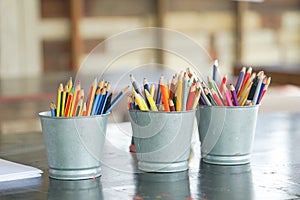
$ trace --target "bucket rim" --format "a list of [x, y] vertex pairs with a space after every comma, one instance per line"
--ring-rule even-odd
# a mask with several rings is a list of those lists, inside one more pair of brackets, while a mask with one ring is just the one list
[[149, 113], [153, 114], [151, 113], [164, 114], [173, 115], [177, 114], [190, 113], [196, 112], [196, 109], [192, 109], [194, 110], [182, 111], [173, 111], [169, 112], [163, 111], [152, 111], [136, 110], [128, 110], [130, 114], [131, 113]]
[[51, 111], [41, 111], [43, 112], [39, 112], [38, 115], [41, 118], [45, 118], [58, 119], [60, 120], [65, 119], [63, 120], [70, 119], [79, 119], [94, 118], [102, 118], [107, 117], [109, 116], [111, 112], [104, 114], [100, 115], [84, 116], [80, 116], [64, 117], [52, 117], [51, 115]]

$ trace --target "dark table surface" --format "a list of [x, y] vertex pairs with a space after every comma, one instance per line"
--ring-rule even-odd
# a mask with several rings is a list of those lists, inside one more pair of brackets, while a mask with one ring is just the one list
[[102, 176], [94, 180], [70, 181], [61, 181], [48, 178], [48, 166], [43, 139], [41, 132], [21, 134], [14, 134], [0, 135], [0, 158], [36, 167], [44, 171], [42, 177], [30, 179], [0, 183], [0, 199], [76, 199], [132, 199], [136, 200], [149, 199], [239, 199], [300, 199], [300, 113], [275, 113], [273, 114], [259, 114], [258, 119], [251, 163], [246, 165], [232, 166], [225, 166], [211, 165], [201, 162], [200, 153], [200, 147], [196, 127], [194, 132], [191, 158], [189, 164], [189, 170], [185, 172], [165, 174], [151, 173], [138, 173], [136, 165], [136, 157], [128, 151], [131, 138], [130, 123], [108, 124], [107, 137], [102, 165]]

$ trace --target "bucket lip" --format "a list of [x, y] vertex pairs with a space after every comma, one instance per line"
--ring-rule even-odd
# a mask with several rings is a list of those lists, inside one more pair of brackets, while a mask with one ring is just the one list
[[134, 113], [132, 112], [145, 113], [156, 113], [172, 115], [173, 114], [179, 114], [188, 113], [192, 113], [196, 112], [196, 109], [185, 111], [173, 111], [169, 112], [161, 111], [150, 111], [138, 110], [132, 109], [134, 110], [129, 110], [127, 111]]
[[39, 117], [44, 118], [58, 119], [62, 120], [63, 119], [67, 120], [65, 119], [81, 119], [92, 118], [107, 117], [111, 112], [105, 114], [99, 115], [86, 116], [82, 116], [66, 117], [52, 117], [51, 115], [51, 111], [41, 111], [43, 112], [39, 112], [38, 115]]
[[260, 104], [256, 104], [258, 105], [244, 106], [212, 106], [202, 105], [198, 105], [197, 108], [208, 108], [221, 109], [225, 109], [223, 108], [230, 109], [244, 109], [259, 108], [260, 106]]

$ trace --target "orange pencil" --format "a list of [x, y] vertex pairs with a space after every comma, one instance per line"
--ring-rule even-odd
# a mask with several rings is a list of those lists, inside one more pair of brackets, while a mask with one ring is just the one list
[[95, 98], [95, 94], [97, 87], [97, 78], [95, 78], [90, 88], [89, 96], [88, 97], [86, 111], [87, 109], [87, 116], [90, 116], [92, 109], [93, 103]]
[[69, 114], [69, 116], [74, 116], [75, 114], [76, 107], [79, 99], [80, 98], [80, 94], [81, 84], [80, 82], [76, 82], [78, 83], [76, 84], [73, 96], [73, 98], [70, 111]]
[[169, 94], [167, 86], [164, 83], [163, 75], [162, 77], [161, 75], [159, 82], [160, 88], [162, 95], [162, 100], [164, 107], [164, 109], [166, 112], [170, 112], [169, 101], [168, 102], [169, 98]]
[[61, 116], [62, 100], [63, 89], [63, 85], [61, 82], [58, 89], [57, 98], [57, 106], [56, 117], [60, 117]]
[[67, 117], [70, 115], [71, 106], [73, 98], [73, 89], [69, 92], [68, 96], [65, 110], [64, 116]]

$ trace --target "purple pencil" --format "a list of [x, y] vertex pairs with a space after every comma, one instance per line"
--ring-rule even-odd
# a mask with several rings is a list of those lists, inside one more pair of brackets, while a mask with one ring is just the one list
[[236, 93], [238, 93], [238, 91], [239, 91], [245, 75], [246, 69], [244, 66], [241, 70], [236, 83], [235, 88]]
[[203, 105], [207, 105], [202, 95], [200, 95], [200, 103]]
[[239, 105], [237, 97], [236, 91], [233, 85], [231, 83], [230, 86], [230, 90], [232, 95], [233, 101], [234, 106], [239, 106]]

